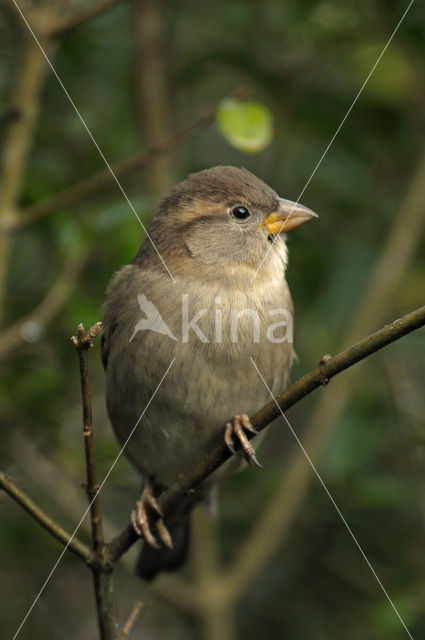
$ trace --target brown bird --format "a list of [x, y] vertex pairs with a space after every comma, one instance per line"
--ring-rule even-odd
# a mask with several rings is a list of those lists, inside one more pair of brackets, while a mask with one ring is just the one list
[[249, 464], [258, 465], [254, 450], [245, 433], [253, 430], [249, 417], [271, 398], [250, 360], [254, 360], [273, 393], [284, 391], [292, 361], [292, 301], [286, 280], [287, 250], [284, 233], [317, 216], [309, 209], [280, 197], [267, 185], [245, 169], [219, 166], [192, 175], [176, 186], [162, 202], [148, 229], [148, 235], [135, 258], [112, 279], [108, 289], [103, 322], [102, 354], [107, 376], [107, 408], [114, 430], [128, 457], [144, 478], [144, 490], [132, 514], [133, 527], [145, 540], [138, 564], [138, 574], [150, 579], [160, 571], [175, 569], [184, 562], [188, 545], [190, 504], [184, 506], [166, 528], [155, 496], [195, 464], [222, 438], [234, 452], [234, 439], [238, 439]]

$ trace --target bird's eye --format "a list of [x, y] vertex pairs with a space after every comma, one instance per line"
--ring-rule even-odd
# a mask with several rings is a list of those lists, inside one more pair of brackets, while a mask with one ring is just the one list
[[232, 217], [233, 217], [238, 220], [243, 220], [249, 217], [250, 216], [250, 212], [249, 211], [246, 207], [242, 206], [237, 206], [232, 209], [231, 213]]

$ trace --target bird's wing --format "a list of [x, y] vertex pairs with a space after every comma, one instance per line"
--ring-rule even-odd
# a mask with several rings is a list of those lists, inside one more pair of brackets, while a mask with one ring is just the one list
[[109, 353], [109, 346], [107, 341], [104, 335], [102, 335], [101, 340], [101, 357], [103, 366], [106, 372]]
[[110, 347], [109, 336], [106, 336], [103, 332], [101, 339], [101, 358], [104, 369], [107, 370], [108, 359], [109, 357]]
[[112, 337], [118, 325], [118, 321], [119, 311], [122, 306], [122, 292], [127, 290], [126, 284], [128, 281], [128, 276], [133, 267], [126, 267], [114, 276], [109, 285], [107, 292], [107, 298], [103, 308], [102, 328], [101, 351], [101, 357], [104, 368], [106, 372], [110, 353]]

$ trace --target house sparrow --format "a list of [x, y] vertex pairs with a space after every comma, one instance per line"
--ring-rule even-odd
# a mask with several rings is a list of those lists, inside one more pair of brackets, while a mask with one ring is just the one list
[[[247, 170], [228, 166], [218, 166], [192, 175], [176, 186], [162, 202], [148, 229], [148, 234], [134, 260], [116, 274], [108, 288], [103, 321], [102, 356], [107, 375], [107, 411], [119, 441], [123, 446], [134, 429], [124, 451], [144, 479], [144, 490], [132, 514], [133, 527], [145, 540], [138, 566], [140, 575], [150, 579], [160, 571], [176, 568], [184, 562], [188, 543], [190, 504], [166, 527], [155, 496], [195, 464], [222, 438], [233, 453], [235, 438], [239, 441], [244, 456], [251, 465], [258, 465], [254, 450], [245, 433], [254, 431], [248, 417], [269, 400], [269, 391], [259, 381], [249, 356], [256, 362], [273, 393], [284, 391], [292, 361], [292, 302], [285, 276], [287, 263], [286, 232], [318, 216], [310, 210], [296, 203], [279, 198], [273, 190]], [[149, 511], [156, 516], [150, 525]]]

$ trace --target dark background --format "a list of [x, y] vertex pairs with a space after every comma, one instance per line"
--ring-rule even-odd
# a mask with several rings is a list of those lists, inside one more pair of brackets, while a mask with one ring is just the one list
[[[107, 159], [118, 163], [168, 137], [171, 150], [119, 178], [140, 216], [147, 223], [167, 189], [191, 172], [221, 163], [247, 167], [285, 197], [296, 200], [405, 9], [406, 2], [283, 1], [151, 2], [116, 2], [104, 13], [43, 43], [57, 71]], [[114, 182], [104, 180], [92, 197], [82, 193], [81, 181], [106, 167], [51, 71], [45, 66], [12, 2], [3, 2], [0, 20], [0, 85], [3, 167], [0, 177], [0, 224], [8, 224], [12, 212], [20, 224], [36, 205], [77, 184], [74, 202], [54, 202], [50, 213], [0, 239], [0, 372], [1, 468], [71, 531], [86, 508], [77, 358], [69, 340], [81, 320], [87, 327], [100, 318], [105, 289], [112, 274], [133, 257], [143, 237], [140, 225]], [[259, 453], [264, 471], [248, 469], [222, 482], [218, 517], [212, 525], [201, 512], [196, 517], [195, 552], [189, 566], [176, 578], [164, 578], [149, 590], [133, 576], [131, 556], [116, 573], [117, 606], [122, 623], [139, 597], [145, 605], [132, 638], [253, 638], [397, 640], [408, 636], [284, 422], [275, 426]], [[300, 200], [321, 215], [318, 221], [291, 234], [288, 276], [296, 307], [295, 345], [299, 358], [292, 371], [293, 380], [315, 366], [324, 353], [334, 353], [424, 302], [425, 159], [423, 45], [425, 18], [424, 6], [416, 1]], [[424, 521], [425, 369], [424, 330], [420, 330], [357, 365], [289, 411], [287, 416], [415, 639], [425, 635]], [[0, 495], [1, 618], [4, 637], [12, 637], [60, 553], [60, 547], [6, 495]], [[63, 559], [19, 635], [23, 639], [96, 638], [95, 617], [90, 573], [69, 553]], [[232, 146], [209, 113], [237, 89], [272, 112], [275, 132], [270, 146], [252, 155]], [[138, 478], [122, 456], [104, 487], [102, 499], [108, 537], [123, 528], [138, 491]], [[98, 471], [102, 479], [118, 452], [104, 407], [104, 378], [97, 344], [90, 354]], [[23, 108], [38, 114], [22, 136], [28, 148], [11, 172], [11, 152], [21, 150], [22, 139], [16, 139], [16, 88], [26, 71], [40, 86], [22, 99]], [[58, 19], [77, 14], [86, 4], [19, 4], [38, 35]], [[244, 550], [254, 567], [238, 582], [234, 569]], [[173, 134], [206, 115], [206, 120], [176, 145]], [[234, 600], [223, 605], [223, 578], [238, 591]], [[201, 592], [210, 606], [193, 602]]]

